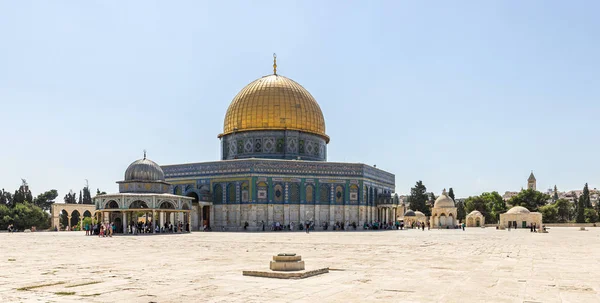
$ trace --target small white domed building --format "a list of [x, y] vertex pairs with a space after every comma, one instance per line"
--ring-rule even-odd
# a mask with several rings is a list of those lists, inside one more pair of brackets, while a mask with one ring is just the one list
[[515, 206], [503, 214], [500, 214], [500, 221], [499, 223], [500, 227], [507, 228], [509, 227], [509, 225], [513, 228], [526, 228], [534, 223], [539, 227], [543, 226], [542, 225], [542, 214], [538, 212], [530, 212], [527, 208], [520, 206]]
[[466, 217], [466, 226], [469, 227], [480, 227], [485, 225], [485, 217], [477, 210], [473, 210], [473, 211], [469, 213]]
[[457, 213], [457, 209], [453, 200], [448, 195], [445, 188], [442, 193], [436, 200], [432, 209], [431, 213], [431, 219], [432, 227], [445, 228], [453, 228], [456, 224]]

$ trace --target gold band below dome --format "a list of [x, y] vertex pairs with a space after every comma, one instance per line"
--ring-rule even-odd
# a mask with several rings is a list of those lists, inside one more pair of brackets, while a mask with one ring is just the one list
[[236, 132], [259, 130], [296, 130], [319, 135], [329, 142], [329, 138], [325, 133], [325, 121], [319, 105], [306, 89], [291, 79], [278, 75], [269, 75], [256, 80], [246, 86], [238, 93], [231, 103], [225, 116], [223, 133], [219, 137]]

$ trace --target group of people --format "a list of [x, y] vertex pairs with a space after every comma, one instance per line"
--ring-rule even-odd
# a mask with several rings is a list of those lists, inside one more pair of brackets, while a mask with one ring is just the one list
[[[278, 221], [272, 223], [269, 229], [272, 231], [284, 231], [282, 230], [290, 231], [294, 231], [295, 229], [300, 230], [305, 230], [308, 234], [309, 230], [314, 230], [314, 222], [310, 221], [306, 221], [305, 223], [297, 222], [292, 222], [289, 224], [282, 224]], [[264, 221], [261, 221], [259, 226], [263, 229], [261, 230], [266, 232], [267, 226]], [[249, 227], [249, 223], [245, 221], [244, 226], [245, 231]]]
[[404, 222], [400, 221], [401, 222], [395, 221], [397, 222], [384, 222], [376, 221], [371, 223], [365, 222], [363, 225], [363, 229], [366, 230], [384, 230], [403, 229], [404, 227]]
[[112, 237], [112, 236], [116, 230], [116, 227], [113, 221], [109, 223], [107, 222], [103, 224], [99, 223], [95, 226], [98, 230], [98, 236], [101, 237]]
[[189, 223], [186, 225], [181, 221], [175, 224], [174, 224], [169, 221], [165, 222], [163, 226], [155, 225], [153, 230], [153, 226], [152, 222], [148, 222], [138, 221], [137, 224], [131, 221], [128, 227], [127, 233], [137, 235], [137, 234], [156, 233], [180, 233], [184, 232], [184, 228], [185, 226], [185, 231], [189, 231]]

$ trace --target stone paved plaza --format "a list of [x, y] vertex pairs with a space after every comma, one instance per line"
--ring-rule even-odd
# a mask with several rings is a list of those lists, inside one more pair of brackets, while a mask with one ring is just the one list
[[[346, 232], [315, 232], [308, 234], [301, 232], [235, 233], [208, 232], [179, 235], [121, 236], [110, 238], [87, 237], [81, 232], [0, 234], [0, 302], [280, 302], [600, 302], [600, 228], [582, 232], [575, 228], [552, 228], [548, 234], [533, 234], [526, 230], [501, 231], [490, 228], [471, 228], [464, 232], [459, 230]], [[242, 270], [267, 270], [272, 255], [281, 252], [294, 252], [301, 255], [308, 268], [330, 267], [330, 273], [301, 280], [284, 280], [242, 276]]]

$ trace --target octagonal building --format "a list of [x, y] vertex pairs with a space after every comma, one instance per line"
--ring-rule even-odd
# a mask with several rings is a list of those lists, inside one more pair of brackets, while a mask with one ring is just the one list
[[262, 77], [245, 86], [232, 100], [225, 114], [223, 132], [218, 135], [221, 145], [221, 161], [178, 164], [162, 166], [171, 193], [193, 198], [191, 226], [195, 231], [209, 226], [214, 230], [262, 230], [269, 230], [276, 226], [286, 229], [311, 222], [318, 231], [326, 224], [332, 226], [337, 223], [357, 226], [381, 220], [378, 210], [379, 201], [388, 201], [395, 188], [395, 175], [377, 168], [360, 163], [327, 162], [327, 145], [331, 140], [326, 133], [325, 118], [317, 101], [303, 86], [288, 78], [277, 74], [275, 61], [273, 74]]

